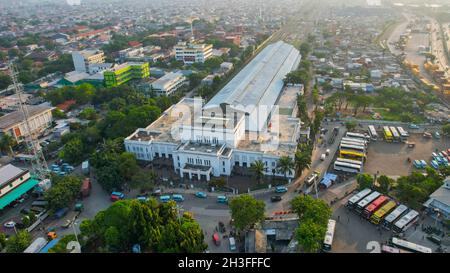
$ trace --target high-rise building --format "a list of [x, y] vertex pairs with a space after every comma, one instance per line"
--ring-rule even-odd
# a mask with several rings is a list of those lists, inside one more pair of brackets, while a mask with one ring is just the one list
[[213, 47], [212, 44], [201, 44], [181, 42], [174, 47], [176, 60], [185, 62], [183, 64], [203, 63], [212, 56], [212, 51]]
[[117, 65], [112, 68], [108, 70], [103, 72], [105, 87], [111, 87], [118, 86], [128, 82], [134, 79], [142, 79], [150, 77], [150, 72], [149, 63], [145, 62], [128, 62], [118, 65]]

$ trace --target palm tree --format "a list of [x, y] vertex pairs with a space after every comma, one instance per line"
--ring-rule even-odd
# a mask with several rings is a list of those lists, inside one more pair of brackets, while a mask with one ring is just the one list
[[283, 156], [279, 158], [277, 166], [277, 170], [284, 173], [285, 178], [287, 179], [287, 173], [293, 169], [294, 169], [295, 165], [292, 159], [288, 156]]
[[299, 175], [301, 175], [304, 169], [309, 168], [311, 164], [311, 154], [307, 151], [302, 151], [298, 150], [295, 155], [295, 162], [296, 168], [299, 173]]
[[258, 183], [261, 183], [262, 178], [266, 169], [265, 165], [264, 164], [261, 160], [258, 160], [250, 164], [250, 170], [253, 172], [257, 179]]
[[0, 139], [0, 151], [8, 153], [13, 154], [12, 147], [16, 145], [17, 144], [14, 138], [11, 136], [7, 134], [3, 134]]

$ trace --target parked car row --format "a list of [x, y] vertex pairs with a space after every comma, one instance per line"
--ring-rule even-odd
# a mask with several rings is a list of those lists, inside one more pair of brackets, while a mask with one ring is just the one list
[[60, 176], [63, 176], [68, 174], [74, 171], [74, 167], [68, 164], [69, 163], [65, 163], [59, 164], [55, 163], [50, 166], [51, 173], [52, 172]]

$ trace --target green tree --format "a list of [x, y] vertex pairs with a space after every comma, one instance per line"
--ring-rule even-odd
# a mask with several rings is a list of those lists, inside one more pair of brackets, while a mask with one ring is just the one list
[[300, 177], [303, 171], [303, 170], [309, 168], [312, 162], [311, 157], [311, 152], [310, 150], [302, 151], [298, 149], [296, 153], [295, 154], [295, 162], [296, 168], [299, 173], [299, 175]]
[[130, 186], [132, 188], [136, 188], [140, 189], [141, 192], [144, 192], [152, 190], [155, 184], [155, 180], [157, 179], [157, 175], [154, 171], [139, 170], [131, 177]]
[[57, 108], [56, 108], [52, 110], [52, 116], [57, 119], [63, 119], [67, 118], [67, 116], [64, 112]]
[[0, 74], [0, 90], [6, 89], [8, 86], [12, 84], [12, 80], [11, 79], [8, 75]]
[[381, 175], [377, 180], [379, 187], [380, 192], [385, 193], [383, 194], [388, 194], [391, 188], [394, 183], [394, 180], [384, 175]]
[[92, 107], [88, 107], [84, 109], [79, 113], [80, 118], [89, 120], [93, 120], [97, 119], [98, 116], [96, 110]]
[[264, 164], [265, 163], [260, 160], [258, 160], [250, 164], [250, 170], [255, 176], [259, 184], [260, 182], [261, 184], [264, 174], [264, 170], [265, 172], [266, 168]]
[[76, 238], [74, 234], [67, 234], [69, 235], [64, 235], [58, 242], [58, 243], [48, 250], [48, 253], [68, 253], [71, 251], [66, 249], [69, 242], [74, 241], [76, 241]]
[[264, 219], [265, 205], [263, 201], [255, 199], [254, 197], [247, 194], [243, 194], [232, 199], [229, 205], [231, 211], [231, 215], [234, 220], [234, 224], [237, 229], [244, 231], [252, 227], [256, 223]]
[[7, 238], [5, 233], [1, 232], [0, 233], [0, 252], [2, 251], [4, 247], [6, 247]]
[[295, 167], [295, 165], [292, 159], [288, 156], [281, 156], [278, 161], [277, 164], [277, 170], [282, 173], [284, 174], [285, 178], [287, 178], [288, 172], [290, 175], [292, 171]]
[[298, 214], [299, 220], [299, 225], [295, 232], [295, 236], [303, 250], [307, 252], [317, 252], [322, 245], [324, 237], [326, 232], [328, 221], [332, 213], [331, 209], [322, 199], [315, 199], [308, 195], [301, 195], [294, 198], [291, 202], [292, 209]]
[[63, 150], [61, 150], [59, 154], [60, 158], [61, 158], [70, 163], [80, 163], [83, 159], [84, 154], [85, 156], [85, 147], [82, 140], [78, 137], [77, 137], [68, 141], [64, 146]]
[[450, 135], [450, 124], [446, 124], [442, 126], [442, 134], [447, 136]]
[[16, 141], [11, 135], [7, 134], [3, 134], [0, 138], [0, 151], [8, 154], [12, 154], [13, 153], [12, 148], [13, 147], [18, 144], [17, 143]]
[[63, 176], [64, 177], [54, 176], [52, 179], [52, 186], [49, 190], [44, 193], [44, 198], [48, 203], [48, 208], [55, 211], [61, 208], [68, 207], [75, 199], [79, 195], [82, 183], [81, 178], [73, 175]]
[[355, 129], [357, 124], [356, 123], [355, 121], [348, 121], [344, 123], [346, 124], [345, 125], [348, 131], [351, 131]]
[[302, 248], [305, 252], [314, 253], [319, 251], [322, 247], [326, 232], [326, 226], [320, 225], [314, 222], [310, 219], [308, 219], [300, 223], [295, 232], [295, 237]]
[[11, 253], [23, 253], [23, 252], [31, 243], [32, 238], [30, 234], [25, 230], [19, 230], [16, 235], [12, 235], [8, 240], [6, 244], [6, 252]]
[[374, 179], [372, 175], [368, 174], [358, 174], [357, 177], [357, 182], [360, 190], [367, 188], [371, 188], [373, 185]]

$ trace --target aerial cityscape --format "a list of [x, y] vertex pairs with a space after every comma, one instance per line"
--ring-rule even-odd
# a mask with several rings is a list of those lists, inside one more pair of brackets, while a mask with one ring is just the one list
[[[328, 253], [446, 253], [450, 250], [450, 2], [446, 0], [46, 0], [0, 0], [0, 256], [9, 253], [205, 253], [209, 257], [217, 254]], [[180, 268], [196, 267], [208, 270], [214, 267], [213, 261], [187, 260], [176, 265]], [[246, 260], [245, 267], [269, 267], [264, 261]]]

